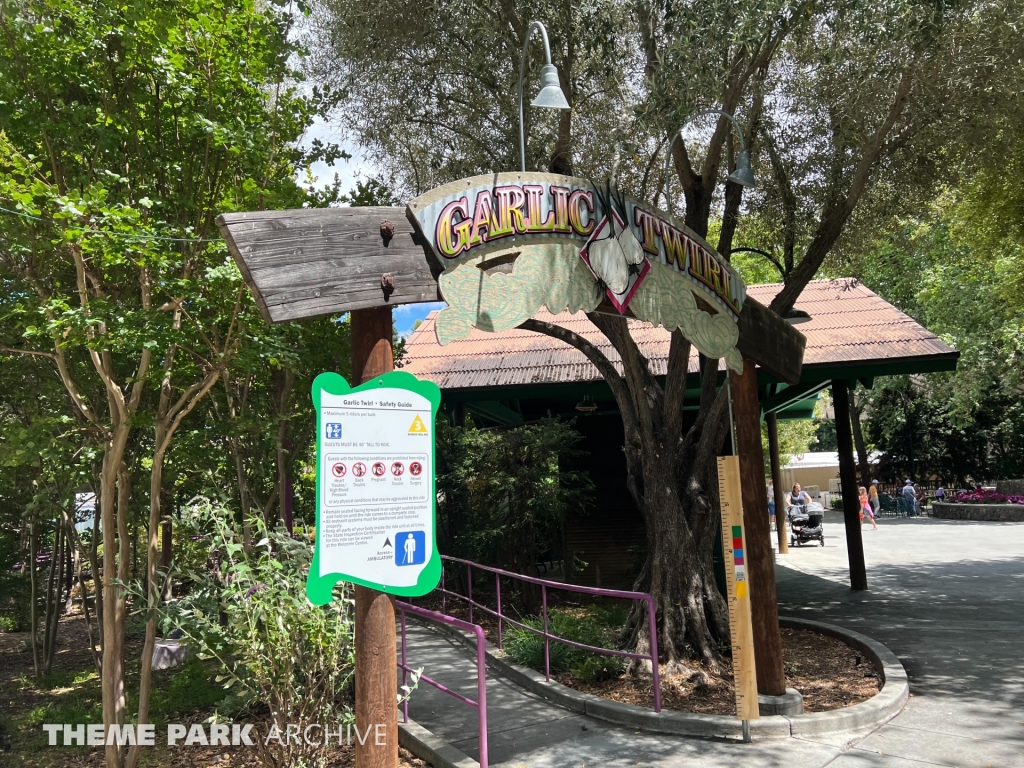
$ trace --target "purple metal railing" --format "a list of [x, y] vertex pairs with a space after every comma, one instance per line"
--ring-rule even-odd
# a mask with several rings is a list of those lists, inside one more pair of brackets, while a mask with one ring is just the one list
[[[661, 712], [660, 676], [658, 662], [656, 614], [653, 598], [648, 593], [603, 589], [567, 584], [514, 573], [482, 565], [458, 558], [442, 555], [442, 572], [440, 590], [442, 597], [442, 615], [446, 610], [446, 599], [448, 595], [468, 603], [469, 621], [472, 627], [474, 606], [497, 619], [497, 646], [502, 649], [502, 627], [504, 622], [544, 637], [546, 679], [550, 682], [550, 644], [551, 640], [595, 653], [650, 661], [652, 665], [654, 712]], [[595, 596], [645, 601], [647, 607], [651, 654], [642, 654], [596, 647], [576, 642], [550, 634], [548, 628], [547, 592], [549, 588]], [[501, 583], [503, 577], [541, 586], [543, 631], [539, 630], [502, 614]], [[472, 590], [474, 569], [495, 574], [495, 584], [497, 611], [473, 600]], [[465, 565], [467, 573], [467, 596], [446, 589], [445, 562]]]
[[[402, 672], [402, 686], [408, 686], [408, 673], [414, 671], [407, 664], [406, 613], [423, 619], [473, 633], [476, 638], [477, 654], [477, 700], [470, 699], [423, 674], [418, 679], [428, 684], [477, 710], [478, 717], [479, 761], [480, 768], [488, 768], [487, 714], [486, 695], [486, 639], [482, 627], [462, 620], [396, 600], [395, 604], [400, 612], [401, 643], [399, 668]], [[402, 702], [403, 720], [408, 723], [408, 696]]]

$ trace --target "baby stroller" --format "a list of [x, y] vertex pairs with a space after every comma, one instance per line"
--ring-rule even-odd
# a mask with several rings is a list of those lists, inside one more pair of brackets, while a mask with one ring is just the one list
[[787, 513], [790, 522], [791, 532], [790, 542], [791, 546], [801, 545], [818, 540], [820, 546], [824, 547], [823, 524], [823, 508], [820, 503], [812, 502], [805, 505], [797, 505], [790, 507]]

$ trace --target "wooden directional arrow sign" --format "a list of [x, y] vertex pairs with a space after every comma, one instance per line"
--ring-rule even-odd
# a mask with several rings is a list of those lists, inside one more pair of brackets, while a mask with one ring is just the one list
[[[438, 301], [437, 277], [442, 267], [432, 266], [430, 253], [422, 247], [402, 207], [348, 207], [223, 214], [216, 219], [229, 249], [267, 322], [282, 322], [381, 306]], [[391, 275], [391, 290], [382, 285], [383, 276]]]

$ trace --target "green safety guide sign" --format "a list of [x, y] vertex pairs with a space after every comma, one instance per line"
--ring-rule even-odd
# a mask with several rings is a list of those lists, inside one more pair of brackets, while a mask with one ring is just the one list
[[424, 595], [434, 589], [440, 580], [441, 562], [436, 543], [435, 422], [440, 403], [440, 391], [435, 384], [395, 370], [352, 389], [338, 373], [322, 373], [313, 381], [312, 396], [317, 415], [316, 475], [317, 479], [315, 551], [307, 582], [307, 596], [315, 605], [327, 604], [332, 598], [332, 588], [339, 581], [348, 581], [391, 594], [408, 597]]

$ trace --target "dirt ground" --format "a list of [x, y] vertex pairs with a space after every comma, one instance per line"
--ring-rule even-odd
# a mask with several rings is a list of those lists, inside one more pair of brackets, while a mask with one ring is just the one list
[[[68, 678], [67, 685], [39, 688], [32, 681], [33, 662], [27, 633], [0, 633], [0, 765], [4, 768], [100, 768], [104, 765], [102, 747], [48, 747], [40, 723], [36, 722], [47, 704], [70, 696], [82, 701], [82, 713], [98, 713], [99, 689], [95, 682], [83, 686], [74, 681], [78, 672], [89, 673], [94, 669], [84, 622], [79, 614], [62, 619], [51, 678]], [[215, 766], [219, 768], [258, 768], [260, 764], [252, 747], [178, 747], [154, 746], [143, 751], [140, 765], [155, 768], [195, 768], [199, 766]], [[343, 746], [336, 749], [328, 768], [351, 768], [354, 764], [354, 748]], [[428, 768], [429, 764], [401, 749], [399, 765], [403, 768]], [[212, 714], [212, 708], [202, 707], [182, 718], [182, 723], [201, 723]], [[125, 653], [126, 659], [136, 658], [142, 652], [140, 639], [129, 634]], [[129, 674], [128, 691], [137, 690], [137, 671], [133, 679]], [[87, 714], [80, 722], [101, 722], [101, 717]], [[158, 728], [156, 742], [160, 743], [162, 735]]]

